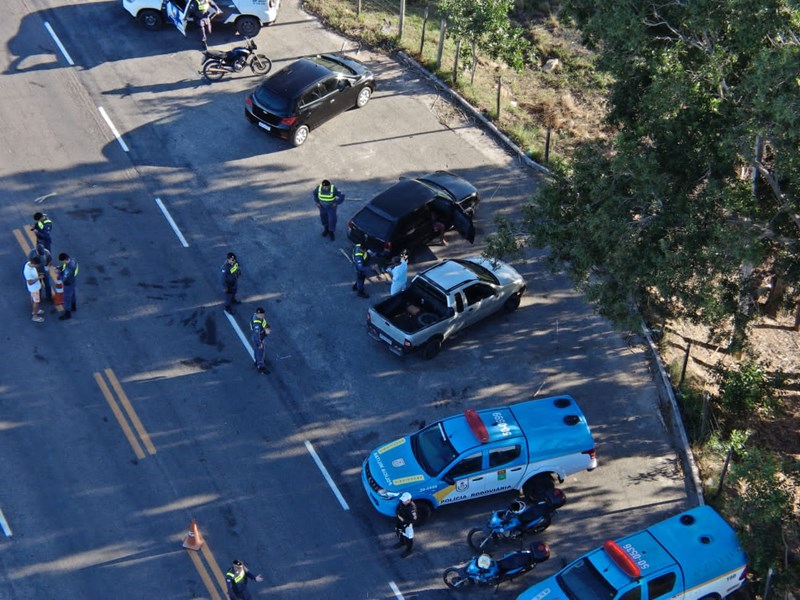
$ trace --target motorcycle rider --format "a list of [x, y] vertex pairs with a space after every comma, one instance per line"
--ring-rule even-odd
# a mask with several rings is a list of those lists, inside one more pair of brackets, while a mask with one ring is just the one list
[[396, 549], [405, 546], [405, 551], [401, 554], [401, 558], [405, 558], [411, 555], [413, 551], [414, 533], [414, 525], [417, 520], [417, 509], [410, 493], [404, 492], [400, 497], [396, 512], [395, 527], [398, 540], [394, 547]]

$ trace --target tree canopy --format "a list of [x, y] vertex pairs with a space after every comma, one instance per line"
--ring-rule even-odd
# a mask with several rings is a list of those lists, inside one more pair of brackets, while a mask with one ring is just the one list
[[717, 326], [733, 323], [740, 337], [754, 314], [756, 292], [770, 282], [773, 300], [788, 308], [796, 306], [800, 279], [800, 196], [800, 12], [791, 0], [670, 0], [658, 2], [619, 0], [568, 0], [566, 8], [599, 54], [599, 65], [615, 77], [607, 118], [617, 133], [611, 141], [586, 143], [567, 167], [561, 168], [524, 211], [525, 234], [530, 245], [550, 248], [553, 265], [564, 268], [606, 316], [625, 324], [639, 307], [647, 306], [662, 317], [686, 317]]

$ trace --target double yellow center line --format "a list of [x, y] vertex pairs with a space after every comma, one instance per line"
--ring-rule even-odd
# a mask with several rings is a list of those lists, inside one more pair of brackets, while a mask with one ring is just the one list
[[[225, 582], [225, 578], [206, 541], [199, 552], [188, 549], [186, 551], [193, 563], [199, 575], [210, 595], [212, 600], [225, 600], [227, 597], [227, 587]], [[201, 559], [199, 554], [202, 554], [212, 573], [210, 573]], [[219, 589], [215, 584], [215, 579]]]
[[[146, 455], [142, 448], [143, 444], [149, 455], [155, 455], [157, 451], [150, 438], [113, 371], [108, 368], [102, 371], [110, 384], [110, 388], [100, 372], [94, 372], [94, 378], [117, 420], [138, 459], [143, 459]], [[139, 439], [135, 436], [128, 419], [138, 434]], [[120, 406], [121, 405], [127, 415], [127, 420]], [[112, 389], [116, 393], [117, 401], [112, 393]]]

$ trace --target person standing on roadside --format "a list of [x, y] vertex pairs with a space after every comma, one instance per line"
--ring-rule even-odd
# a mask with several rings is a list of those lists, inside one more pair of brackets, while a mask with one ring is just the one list
[[225, 301], [224, 310], [233, 316], [234, 313], [232, 305], [242, 303], [237, 299], [236, 295], [238, 291], [238, 281], [241, 274], [241, 270], [236, 255], [232, 252], [228, 252], [226, 261], [221, 268], [221, 283], [225, 297]]
[[255, 365], [259, 373], [269, 374], [269, 370], [266, 369], [265, 362], [265, 346], [264, 341], [266, 337], [271, 332], [269, 323], [265, 320], [265, 310], [259, 306], [251, 319], [251, 338], [254, 348], [254, 359]]
[[365, 292], [365, 283], [366, 277], [374, 273], [373, 269], [367, 265], [369, 258], [369, 251], [358, 243], [353, 248], [352, 258], [356, 273], [356, 281], [352, 287], [353, 291], [357, 291], [357, 296], [364, 298], [369, 298], [369, 294]]
[[412, 554], [413, 550], [414, 530], [414, 525], [417, 520], [417, 509], [410, 493], [404, 492], [400, 497], [396, 512], [396, 518], [395, 523], [396, 533], [399, 539], [394, 548], [399, 548], [405, 546], [405, 551], [401, 554], [401, 558], [405, 558]]
[[321, 223], [323, 227], [322, 236], [328, 236], [332, 242], [335, 240], [335, 230], [337, 222], [337, 207], [343, 203], [345, 198], [344, 194], [333, 185], [329, 180], [325, 179], [315, 189], [313, 193], [313, 199], [318, 208]]
[[31, 251], [28, 256], [29, 259], [36, 258], [40, 259], [37, 267], [39, 274], [40, 280], [43, 285], [43, 289], [44, 293], [42, 297], [42, 301], [52, 301], [52, 295], [49, 269], [52, 262], [52, 257], [50, 251], [45, 248], [42, 244], [37, 244], [36, 248]]
[[79, 269], [77, 261], [65, 253], [60, 253], [58, 257], [61, 264], [58, 270], [58, 280], [62, 283], [64, 291], [64, 314], [59, 317], [59, 320], [67, 320], [71, 318], [71, 313], [77, 311], [76, 280]]
[[259, 583], [263, 581], [262, 575], [253, 575], [242, 562], [234, 559], [231, 569], [229, 569], [225, 576], [226, 583], [229, 600], [252, 600], [252, 597], [247, 588], [248, 580], [254, 580]]
[[23, 270], [23, 275], [26, 281], [28, 291], [30, 295], [32, 306], [32, 321], [39, 323], [44, 322], [43, 314], [45, 312], [39, 308], [40, 302], [40, 294], [42, 286], [39, 276], [38, 268], [41, 260], [37, 257], [31, 257], [25, 264]]
[[37, 245], [41, 244], [50, 252], [52, 252], [52, 239], [51, 235], [52, 227], [52, 220], [45, 214], [37, 211], [33, 216], [34, 223], [32, 229], [35, 234], [37, 241]]
[[404, 290], [407, 284], [407, 280], [408, 276], [407, 271], [408, 255], [405, 249], [400, 253], [399, 263], [389, 267], [385, 270], [391, 275], [391, 282], [390, 295], [396, 294]]

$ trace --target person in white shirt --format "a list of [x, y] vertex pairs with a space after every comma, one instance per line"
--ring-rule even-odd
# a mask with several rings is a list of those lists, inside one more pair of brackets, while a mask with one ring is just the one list
[[38, 268], [41, 260], [37, 257], [32, 257], [24, 266], [23, 273], [31, 299], [32, 305], [32, 321], [37, 322], [44, 322], [43, 314], [44, 310], [39, 309], [40, 299], [40, 293], [42, 286], [40, 279]]
[[397, 264], [386, 269], [386, 270], [391, 276], [391, 285], [390, 294], [393, 295], [404, 290], [407, 284], [407, 270], [408, 254], [404, 249], [400, 255], [400, 262]]

